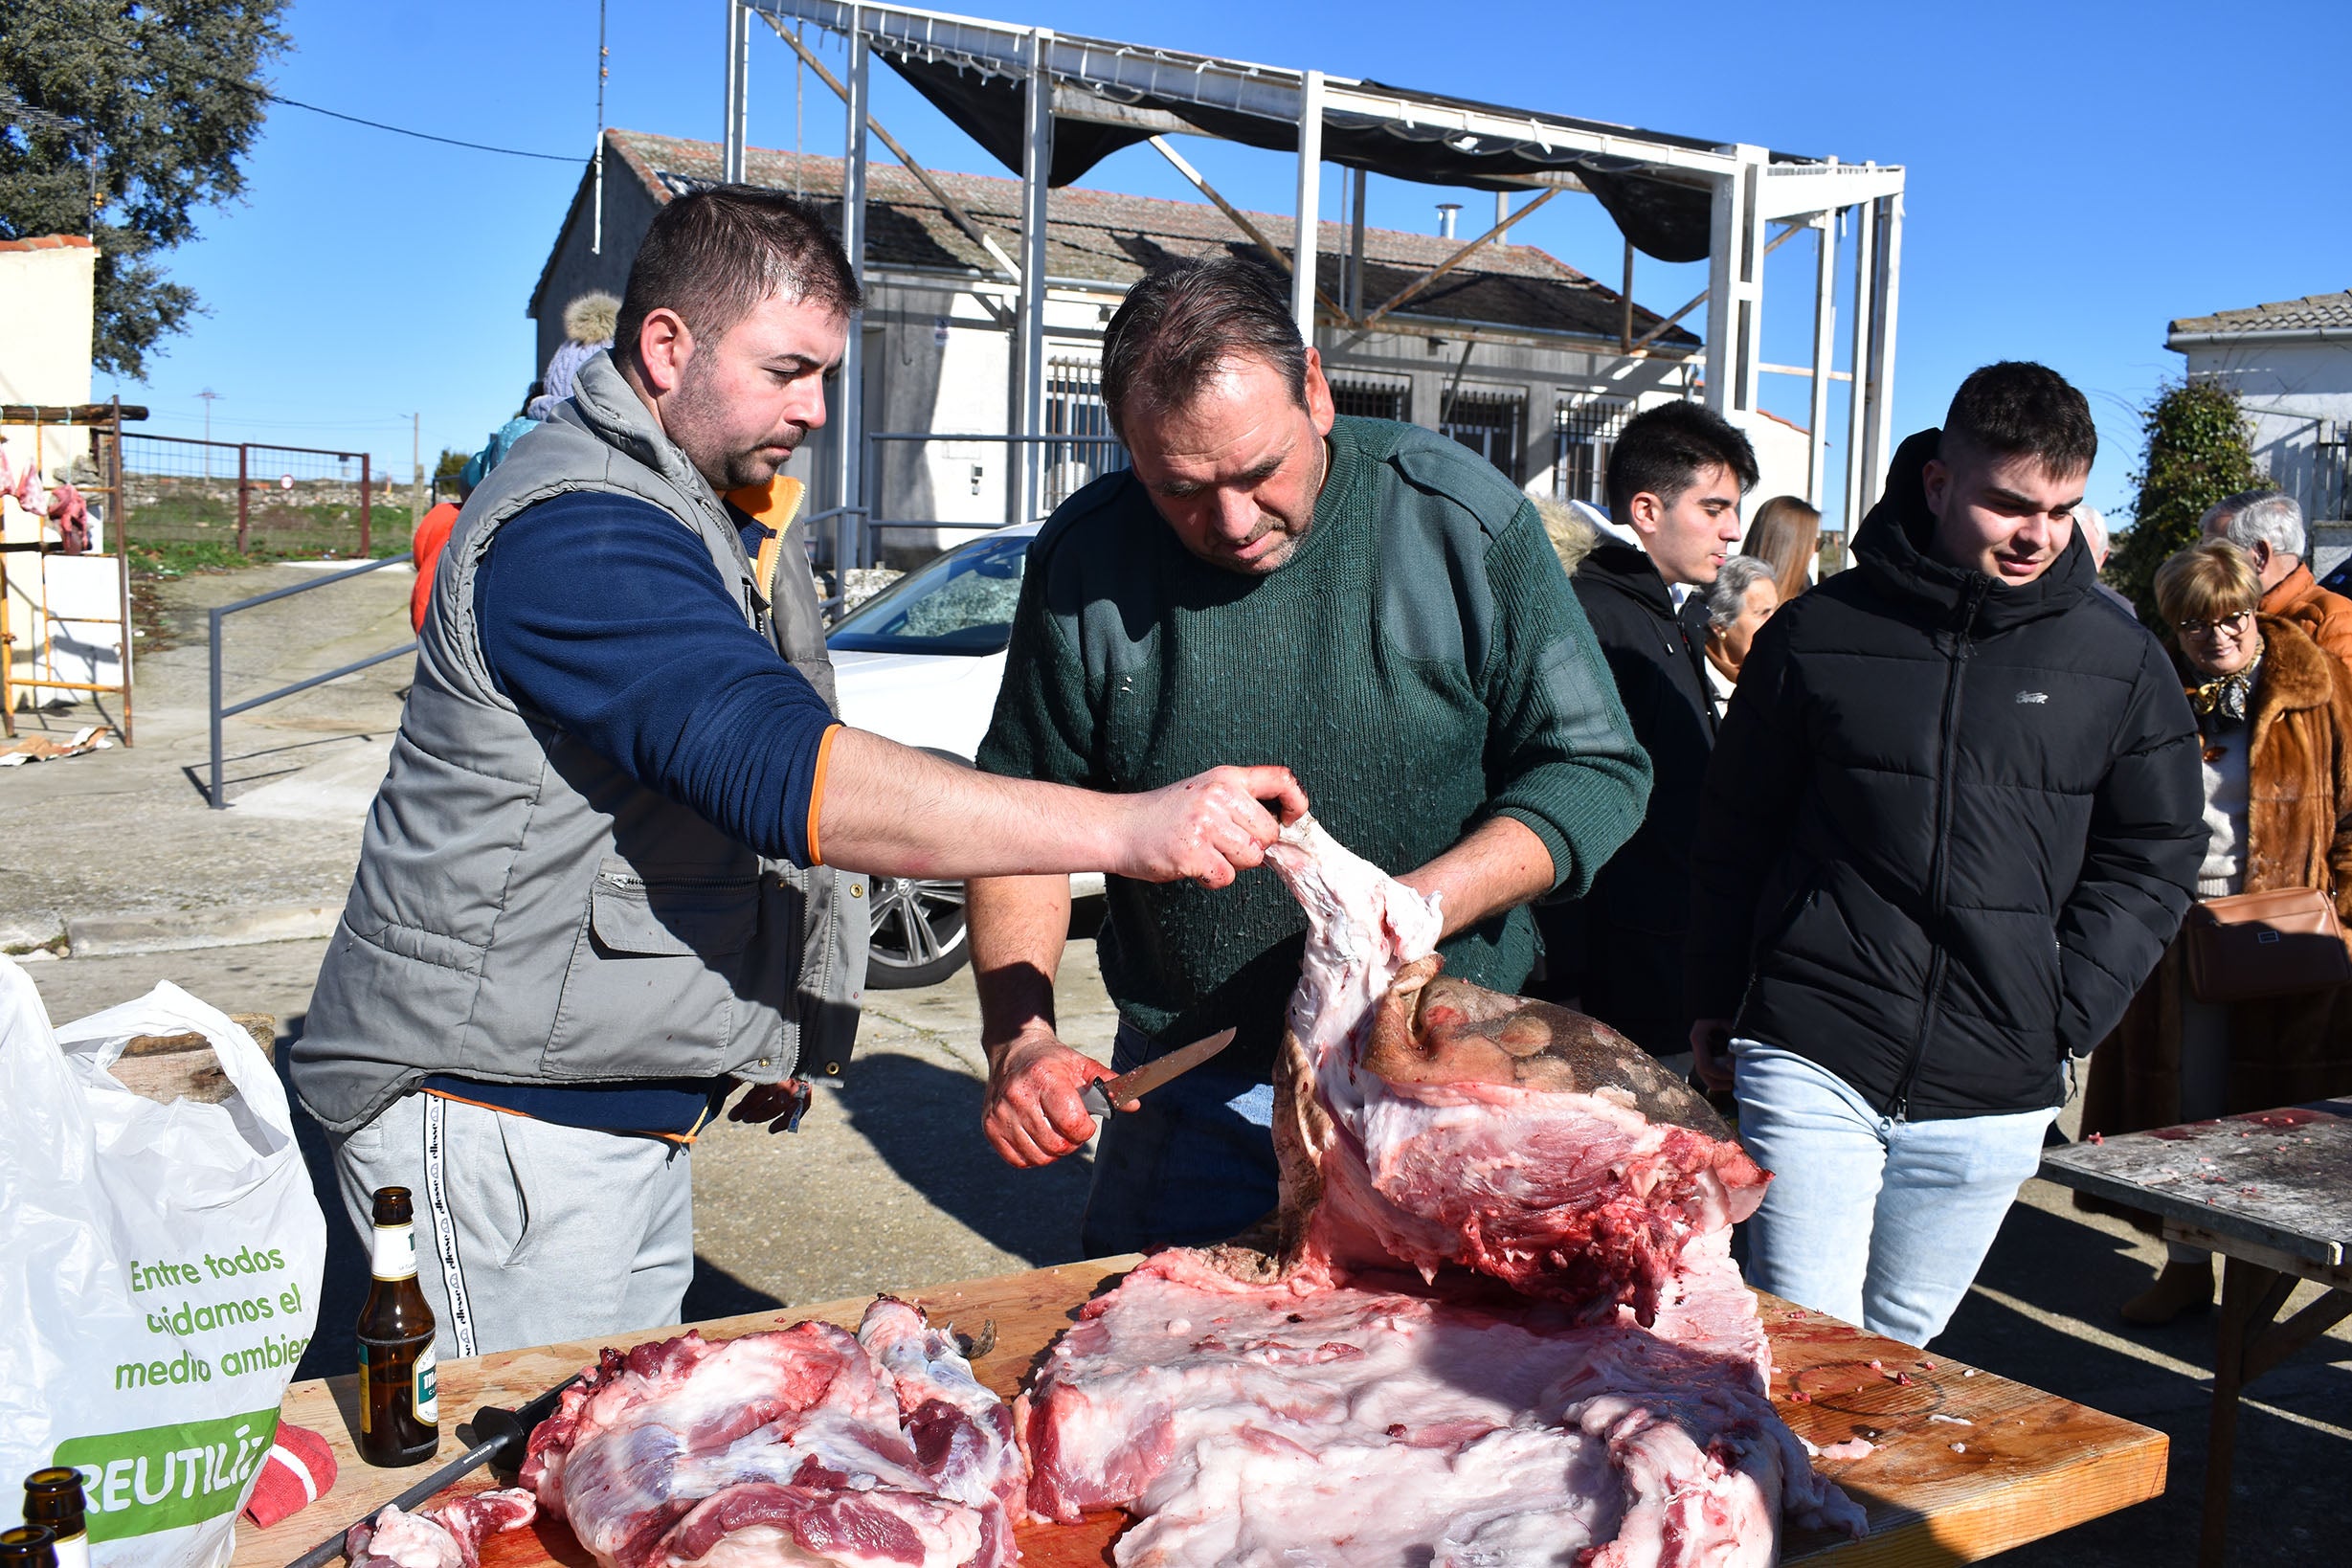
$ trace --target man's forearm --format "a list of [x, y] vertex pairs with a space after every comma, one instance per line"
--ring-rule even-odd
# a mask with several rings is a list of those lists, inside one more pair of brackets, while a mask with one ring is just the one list
[[991, 1051], [1039, 1023], [1050, 1030], [1055, 1022], [1053, 987], [1066, 940], [1071, 908], [1067, 879], [1064, 876], [981, 878], [967, 884], [968, 934], [981, 1012], [983, 1048]]
[[1444, 935], [1447, 937], [1550, 891], [1559, 880], [1550, 853], [1535, 833], [1514, 818], [1497, 817], [1487, 821], [1436, 859], [1398, 879], [1421, 893], [1440, 893]]
[[845, 726], [833, 735], [819, 807], [818, 854], [826, 864], [881, 875], [951, 878], [1101, 869], [1115, 853], [1114, 799], [1078, 790], [986, 774]]
[[1256, 867], [1279, 830], [1271, 802], [1286, 819], [1306, 813], [1308, 802], [1288, 770], [1279, 767], [1221, 768], [1142, 794], [1114, 795], [981, 773], [843, 726], [830, 732], [816, 795], [813, 857], [832, 866], [882, 875], [948, 879], [1101, 871], [1157, 883], [1191, 878], [1216, 888], [1229, 885], [1237, 870]]

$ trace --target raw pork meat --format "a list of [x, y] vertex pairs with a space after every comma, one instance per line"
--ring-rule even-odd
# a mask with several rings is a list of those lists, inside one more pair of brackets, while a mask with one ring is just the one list
[[1268, 857], [1310, 913], [1310, 934], [1302, 981], [1292, 1002], [1277, 1090], [1276, 1144], [1283, 1167], [1286, 1262], [1295, 1270], [1410, 1263], [1429, 1278], [1445, 1264], [1463, 1264], [1532, 1294], [1565, 1300], [1599, 1321], [1627, 1304], [1646, 1323], [1656, 1311], [1689, 1241], [1753, 1214], [1767, 1180], [1703, 1100], [1624, 1037], [1584, 1016], [1440, 977], [1436, 907], [1338, 845], [1310, 818], [1288, 827]]
[[927, 1328], [918, 1310], [885, 1296], [869, 1307], [858, 1335], [819, 1322], [713, 1344], [694, 1333], [623, 1353], [609, 1349], [533, 1435], [522, 1478], [547, 1508], [562, 1514], [601, 1568], [777, 1568], [837, 1563], [846, 1568], [999, 1568], [1016, 1560], [1009, 1508], [1020, 1496], [1026, 1472], [1003, 1404], [977, 1383], [949, 1336]]
[[1122, 1568], [1276, 1564], [1295, 1568], [1488, 1568], [1770, 1564], [1783, 1517], [1862, 1533], [1861, 1512], [1820, 1475], [1766, 1399], [1770, 1354], [1753, 1300], [1729, 1257], [1729, 1223], [1753, 1210], [1764, 1180], [1701, 1102], [1628, 1043], [1591, 1020], [1437, 977], [1437, 907], [1342, 849], [1309, 819], [1286, 828], [1276, 865], [1309, 912], [1310, 934], [1276, 1087], [1276, 1139], [1284, 1174], [1279, 1252], [1245, 1245], [1158, 1252], [1086, 1311], [1050, 1355], [1017, 1415], [1032, 1459], [1031, 1511], [1054, 1520], [1118, 1506], [1141, 1517], [1115, 1549]]
[[455, 1500], [430, 1512], [411, 1513], [390, 1504], [369, 1520], [353, 1526], [346, 1534], [345, 1549], [350, 1568], [477, 1568], [481, 1542], [489, 1534], [523, 1528], [536, 1516], [537, 1503], [529, 1491], [519, 1488], [488, 1490]]

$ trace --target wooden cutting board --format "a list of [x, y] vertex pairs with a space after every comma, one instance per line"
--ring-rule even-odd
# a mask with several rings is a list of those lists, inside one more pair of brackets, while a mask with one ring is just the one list
[[[1776, 1363], [1773, 1398], [1793, 1429], [1823, 1447], [1860, 1435], [1877, 1445], [1865, 1458], [1821, 1464], [1870, 1516], [1866, 1540], [1795, 1532], [1783, 1543], [1783, 1560], [1855, 1568], [1973, 1561], [2158, 1495], [2165, 1482], [2165, 1435], [1759, 1295]], [[975, 1333], [993, 1320], [997, 1344], [974, 1364], [980, 1378], [1009, 1398], [1081, 1306], [1135, 1260], [1118, 1258], [892, 1293], [921, 1305], [933, 1319]], [[284, 1400], [283, 1419], [325, 1434], [343, 1468], [329, 1497], [267, 1532], [239, 1528], [232, 1568], [280, 1568], [334, 1530], [373, 1511], [426, 1471], [373, 1469], [355, 1457], [356, 1378], [343, 1378], [294, 1384]], [[438, 1464], [463, 1450], [456, 1429], [482, 1404], [518, 1405], [594, 1360], [598, 1344], [582, 1342], [520, 1350], [443, 1363], [439, 1376], [442, 1437]], [[1024, 1562], [1035, 1568], [1102, 1568], [1126, 1518], [1112, 1513], [1074, 1526], [1023, 1526], [1018, 1534]], [[490, 1538], [482, 1568], [594, 1568], [563, 1523], [543, 1518], [529, 1530]], [[706, 1338], [726, 1338], [818, 1317], [855, 1328], [866, 1304], [857, 1299], [695, 1324]], [[627, 1344], [670, 1336], [672, 1328], [628, 1336]], [[480, 1474], [453, 1490], [467, 1492], [493, 1483]]]

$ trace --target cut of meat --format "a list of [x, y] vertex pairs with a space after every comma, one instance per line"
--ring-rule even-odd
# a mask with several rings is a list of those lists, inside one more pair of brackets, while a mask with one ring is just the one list
[[868, 1309], [857, 1337], [893, 1380], [904, 1431], [920, 1466], [939, 1493], [974, 1509], [980, 1515], [984, 1540], [974, 1560], [984, 1568], [1017, 1560], [1010, 1524], [1021, 1514], [1029, 1469], [1015, 1438], [1013, 1413], [996, 1394], [978, 1382], [951, 1333], [929, 1326], [917, 1307], [885, 1296]]
[[1625, 1304], [1646, 1321], [1657, 1310], [1686, 1243], [1753, 1213], [1767, 1179], [1701, 1099], [1625, 1038], [1580, 1015], [1440, 977], [1436, 908], [1338, 845], [1310, 818], [1288, 826], [1268, 858], [1309, 912], [1310, 930], [1301, 984], [1291, 1005], [1276, 1098], [1288, 1264], [1310, 1270], [1405, 1262], [1428, 1275], [1456, 1263], [1604, 1318]]
[[1754, 1302], [1729, 1256], [1730, 1223], [1754, 1209], [1765, 1180], [1701, 1101], [1628, 1042], [1590, 1019], [1438, 977], [1438, 907], [1339, 847], [1310, 819], [1288, 826], [1271, 858], [1309, 913], [1310, 939], [1275, 1086], [1275, 1138], [1284, 1175], [1279, 1254], [1242, 1245], [1158, 1252], [1095, 1303], [1055, 1347], [1017, 1410], [1036, 1515], [1066, 1521], [1113, 1506], [1140, 1516], [1115, 1549], [1123, 1568], [1275, 1563], [1316, 1568], [1758, 1565], [1775, 1561], [1782, 1518], [1862, 1533], [1861, 1512], [1819, 1474], [1768, 1400], [1769, 1352]]
[[[1776, 1557], [1780, 1517], [1858, 1531], [1860, 1512], [1821, 1476], [1765, 1397], [1754, 1307], [1715, 1237], [1704, 1266], [1708, 1279], [1647, 1331], [1630, 1320], [1579, 1326], [1562, 1310], [1490, 1288], [1484, 1299], [1401, 1278], [1315, 1288], [1238, 1282], [1182, 1248], [1154, 1254], [1057, 1344], [1019, 1414], [1035, 1467], [1029, 1503], [1039, 1515], [1072, 1523], [1086, 1512], [1124, 1506], [1144, 1518], [1116, 1547], [1122, 1568], [1168, 1568], [1196, 1563], [1312, 1562], [1330, 1568], [1400, 1568], [1405, 1564], [1767, 1564]], [[1744, 1322], [1722, 1308], [1732, 1292], [1747, 1303]]]
[[346, 1533], [345, 1549], [350, 1568], [478, 1568], [481, 1542], [488, 1535], [527, 1526], [537, 1513], [537, 1502], [527, 1490], [504, 1488], [457, 1499], [430, 1512], [411, 1513], [390, 1505]]
[[561, 1514], [602, 1568], [765, 1568], [823, 1563], [905, 1568], [997, 1568], [1015, 1559], [1008, 1507], [1021, 1492], [1024, 1461], [1009, 1440], [1010, 1412], [975, 1380], [948, 1335], [928, 1329], [914, 1307], [885, 1297], [870, 1306], [859, 1334], [816, 1322], [714, 1344], [693, 1333], [624, 1353], [608, 1349], [533, 1435], [522, 1478], [547, 1508]]

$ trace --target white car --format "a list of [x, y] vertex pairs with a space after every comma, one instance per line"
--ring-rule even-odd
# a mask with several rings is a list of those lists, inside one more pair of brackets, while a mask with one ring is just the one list
[[[827, 638], [843, 721], [892, 740], [970, 764], [986, 730], [998, 690], [1029, 548], [1042, 524], [1009, 525], [961, 546], [910, 572], [853, 611], [829, 632]], [[881, 990], [934, 984], [968, 960], [964, 886], [957, 881], [874, 877], [869, 984]], [[1099, 895], [1104, 887], [1100, 874], [1073, 876], [1073, 897]]]

